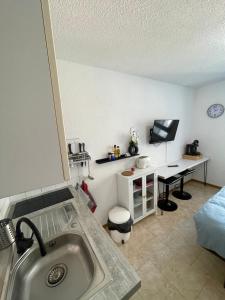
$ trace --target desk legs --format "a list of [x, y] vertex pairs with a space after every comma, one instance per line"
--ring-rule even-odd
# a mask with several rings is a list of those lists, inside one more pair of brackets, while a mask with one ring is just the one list
[[175, 211], [177, 208], [177, 204], [174, 202], [168, 199], [169, 197], [169, 185], [166, 184], [166, 188], [165, 199], [161, 200], [158, 201], [158, 207], [163, 211]]
[[208, 161], [205, 161], [204, 164], [204, 183], [206, 186], [207, 182], [207, 173]]
[[190, 200], [192, 197], [192, 195], [187, 192], [186, 193], [183, 189], [184, 185], [184, 176], [182, 176], [180, 182], [180, 190], [173, 191], [172, 194], [175, 198], [182, 200]]

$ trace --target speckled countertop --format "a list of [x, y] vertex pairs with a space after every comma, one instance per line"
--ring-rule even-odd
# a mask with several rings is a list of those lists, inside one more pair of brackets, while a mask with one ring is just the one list
[[[118, 248], [105, 231], [104, 229], [94, 216], [89, 210], [86, 205], [86, 200], [82, 192], [76, 192], [71, 186], [70, 189], [74, 196], [73, 204], [78, 214], [78, 218], [84, 229], [88, 234], [100, 254], [102, 259], [107, 267], [112, 280], [92, 297], [91, 299], [99, 300], [129, 299], [137, 290], [140, 287], [141, 283], [140, 279], [133, 268], [128, 262]], [[11, 256], [11, 247], [0, 252], [0, 290], [1, 300], [3, 300], [4, 288], [4, 284], [7, 279], [7, 269]]]
[[1, 300], [3, 299], [2, 292], [5, 279], [7, 268], [10, 262], [10, 260], [11, 248], [6, 248], [8, 249], [2, 250], [0, 252], [0, 290]]

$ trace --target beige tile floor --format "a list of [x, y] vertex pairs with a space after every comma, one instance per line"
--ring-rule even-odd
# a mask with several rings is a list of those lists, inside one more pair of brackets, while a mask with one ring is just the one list
[[130, 239], [126, 244], [119, 246], [121, 250], [136, 270], [140, 276], [142, 281], [142, 287], [132, 298], [132, 300], [142, 300], [149, 299], [158, 300], [171, 299], [176, 300], [183, 299], [216, 300], [225, 299], [225, 290], [223, 287], [225, 276], [225, 262], [211, 253], [200, 247], [196, 244], [196, 233], [193, 218], [193, 213], [212, 195], [218, 190], [209, 186], [205, 186], [199, 183], [191, 181], [185, 185], [185, 190], [189, 192], [193, 195], [192, 199], [188, 201], [177, 200], [171, 196], [170, 198], [178, 204], [178, 209], [174, 212], [165, 212], [162, 216], [160, 214], [148, 217], [133, 226], [133, 231]]

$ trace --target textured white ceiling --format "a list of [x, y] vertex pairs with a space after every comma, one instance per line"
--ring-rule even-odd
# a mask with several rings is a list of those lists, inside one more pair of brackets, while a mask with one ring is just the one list
[[50, 6], [57, 57], [63, 59], [69, 60], [80, 63], [153, 78], [159, 80], [190, 86], [200, 86], [212, 81], [217, 81], [225, 78], [225, 0], [50, 0]]

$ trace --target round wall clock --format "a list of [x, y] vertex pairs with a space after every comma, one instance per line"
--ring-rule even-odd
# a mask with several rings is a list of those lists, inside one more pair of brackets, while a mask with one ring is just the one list
[[214, 104], [210, 106], [207, 111], [207, 115], [211, 118], [216, 118], [220, 117], [223, 114], [225, 109], [223, 105], [221, 104]]

